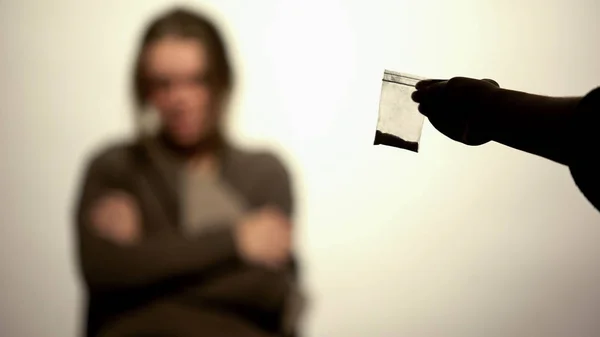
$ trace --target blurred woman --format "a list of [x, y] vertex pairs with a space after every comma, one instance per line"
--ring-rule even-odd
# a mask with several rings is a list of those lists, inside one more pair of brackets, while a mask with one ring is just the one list
[[153, 20], [144, 34], [137, 59], [134, 78], [135, 95], [141, 116], [154, 112], [158, 117], [158, 127], [152, 132], [141, 126], [142, 132], [134, 141], [112, 145], [91, 156], [87, 166], [77, 206], [78, 255], [88, 296], [88, 308], [86, 336], [167, 336], [174, 337], [197, 336], [285, 336], [293, 334], [297, 304], [296, 269], [292, 253], [292, 194], [287, 169], [275, 156], [264, 152], [251, 153], [237, 149], [228, 142], [221, 128], [233, 82], [233, 76], [224, 41], [215, 25], [204, 16], [184, 9], [175, 9]]

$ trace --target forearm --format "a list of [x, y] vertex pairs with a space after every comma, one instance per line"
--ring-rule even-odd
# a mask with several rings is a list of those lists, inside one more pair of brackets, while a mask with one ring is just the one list
[[100, 235], [95, 225], [91, 211], [99, 200], [112, 191], [117, 190], [127, 191], [127, 184], [120, 178], [126, 175], [121, 170], [114, 168], [119, 162], [107, 156], [100, 156], [89, 164], [78, 199], [75, 218], [79, 260], [84, 279], [91, 292], [102, 292], [124, 290], [140, 287], [159, 285], [167, 281], [190, 275], [197, 276], [208, 273], [214, 268], [225, 264], [229, 261], [236, 261], [238, 257], [231, 224], [220, 226], [221, 230], [208, 233], [193, 239], [184, 237], [168, 224], [164, 224], [165, 230], [142, 239], [139, 242], [127, 245], [120, 245]]
[[173, 232], [157, 237], [148, 238], [135, 245], [121, 246], [102, 239], [87, 231], [80, 232], [80, 256], [83, 273], [86, 282], [91, 291], [108, 291], [147, 286], [184, 276], [208, 274], [212, 269], [231, 261], [236, 261], [237, 254], [233, 237], [230, 230], [222, 230], [206, 234], [195, 239], [187, 239]]
[[533, 154], [538, 155], [562, 164], [567, 164], [570, 140], [569, 138], [573, 117], [581, 98], [577, 97], [563, 98], [540, 96], [511, 90], [499, 89], [492, 97], [490, 104], [490, 117], [488, 124], [491, 138], [496, 142]]

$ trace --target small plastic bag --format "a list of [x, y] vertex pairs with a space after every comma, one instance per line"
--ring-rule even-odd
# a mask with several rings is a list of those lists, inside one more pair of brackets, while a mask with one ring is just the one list
[[425, 117], [418, 110], [418, 105], [412, 100], [411, 95], [415, 90], [416, 83], [424, 79], [416, 76], [385, 70], [382, 82], [382, 86], [379, 107], [379, 112], [374, 145], [384, 145], [408, 150], [418, 152], [421, 134]]

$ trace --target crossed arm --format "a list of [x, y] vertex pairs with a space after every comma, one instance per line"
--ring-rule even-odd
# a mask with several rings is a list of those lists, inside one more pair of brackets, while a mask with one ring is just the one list
[[[248, 239], [240, 241], [236, 231], [237, 226], [222, 226], [220, 230], [214, 231], [195, 238], [188, 238], [181, 235], [176, 231], [174, 226], [165, 226], [166, 230], [157, 235], [141, 239], [135, 223], [140, 220], [135, 211], [135, 201], [127, 201], [127, 197], [121, 195], [116, 197], [121, 199], [117, 202], [111, 194], [118, 187], [115, 183], [115, 173], [105, 161], [99, 159], [92, 161], [86, 172], [78, 203], [76, 216], [79, 260], [84, 279], [91, 292], [102, 292], [154, 285], [180, 277], [201, 275], [229, 262], [241, 261], [240, 244], [244, 242], [256, 242], [257, 240]], [[287, 173], [281, 166], [273, 166], [264, 187], [266, 201], [271, 201], [276, 205], [281, 204], [284, 211], [291, 212], [291, 196]], [[109, 209], [113, 213], [108, 215], [101, 211]], [[259, 250], [263, 245], [254, 244]], [[255, 217], [254, 224], [261, 222]], [[106, 198], [112, 196], [112, 203]]]

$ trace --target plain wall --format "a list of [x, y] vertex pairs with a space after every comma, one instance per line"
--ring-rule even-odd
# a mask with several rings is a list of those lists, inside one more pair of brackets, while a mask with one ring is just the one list
[[[414, 337], [527, 336], [600, 336], [600, 215], [577, 190], [566, 167], [494, 144], [471, 148], [449, 141], [426, 122], [419, 154], [372, 145], [384, 68], [437, 78], [459, 75], [497, 80], [504, 87], [550, 95], [583, 95], [600, 83], [599, 2], [594, 0], [515, 0], [397, 1], [328, 0], [274, 1], [219, 0], [195, 3], [214, 12], [227, 30], [238, 69], [239, 89], [231, 114], [232, 130], [240, 144], [270, 147], [284, 159], [294, 175], [298, 202], [297, 243], [304, 263], [306, 285], [313, 301], [306, 322], [306, 336], [410, 336]], [[73, 251], [72, 214], [74, 198], [86, 155], [115, 137], [125, 137], [133, 131], [128, 87], [132, 59], [144, 22], [171, 2], [156, 0], [2, 0], [0, 4], [0, 337], [75, 336], [81, 320], [81, 293]]]

